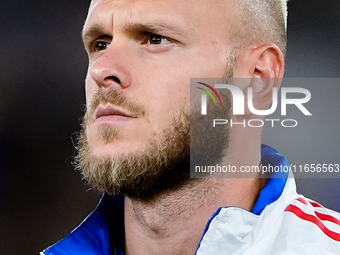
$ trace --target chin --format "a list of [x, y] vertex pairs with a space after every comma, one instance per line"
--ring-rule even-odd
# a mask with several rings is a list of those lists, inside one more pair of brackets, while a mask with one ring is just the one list
[[91, 158], [90, 159], [103, 161], [114, 158], [120, 160], [132, 155], [137, 156], [141, 155], [144, 150], [144, 149], [139, 148], [142, 147], [137, 145], [139, 144], [133, 144], [129, 145], [127, 142], [114, 140], [114, 141], [109, 142], [104, 144], [104, 143], [97, 144], [94, 146], [89, 145], [89, 150]]

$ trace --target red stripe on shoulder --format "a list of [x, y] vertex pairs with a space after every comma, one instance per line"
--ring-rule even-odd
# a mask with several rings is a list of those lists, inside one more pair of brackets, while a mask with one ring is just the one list
[[[330, 230], [324, 225], [320, 219], [313, 215], [308, 214], [304, 212], [298, 207], [294, 205], [290, 204], [284, 211], [291, 212], [300, 218], [304, 220], [309, 221], [313, 223], [317, 226], [318, 226], [321, 231], [325, 234], [332, 239], [336, 241], [340, 241], [340, 234]], [[328, 216], [330, 215], [325, 215]]]
[[[332, 222], [340, 226], [340, 220], [328, 214], [324, 214], [319, 212], [314, 211], [315, 215], [321, 220], [323, 220], [327, 221]], [[313, 206], [314, 207], [321, 208], [319, 207], [324, 208], [323, 206], [315, 202], [311, 202], [306, 200], [301, 197], [300, 196], [297, 200], [302, 203], [308, 206], [309, 204]], [[315, 203], [318, 206], [314, 206]]]
[[323, 206], [316, 202], [308, 201], [307, 203], [307, 200], [306, 200], [301, 197], [300, 196], [297, 200], [302, 203], [306, 205], [308, 205], [308, 203], [312, 205], [313, 207], [324, 208]]

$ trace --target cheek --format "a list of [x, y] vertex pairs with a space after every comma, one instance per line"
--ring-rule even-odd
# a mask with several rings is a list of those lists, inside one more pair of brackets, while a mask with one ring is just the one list
[[188, 81], [187, 84], [182, 84], [182, 87], [168, 87], [171, 89], [164, 89], [159, 93], [155, 94], [152, 98], [148, 103], [150, 111], [150, 121], [155, 128], [159, 127], [163, 128], [165, 126], [169, 126], [173, 120], [174, 116], [178, 116], [179, 111], [189, 111], [190, 103], [190, 85]]
[[97, 87], [94, 81], [90, 78], [89, 74], [87, 74], [85, 82], [85, 92], [86, 102], [87, 108], [91, 102], [92, 97], [97, 88]]

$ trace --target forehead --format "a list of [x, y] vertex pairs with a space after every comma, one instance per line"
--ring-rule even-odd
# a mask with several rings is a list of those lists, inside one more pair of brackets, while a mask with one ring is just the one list
[[214, 27], [214, 29], [222, 26], [229, 21], [229, 23], [236, 18], [235, 1], [231, 0], [93, 0], [91, 3], [85, 24], [84, 29], [90, 24], [94, 24], [101, 26], [112, 26], [112, 28], [122, 22], [138, 22], [136, 23], [159, 21], [177, 23], [192, 29], [198, 30], [202, 27]]
[[[122, 6], [128, 6], [132, 7], [137, 6], [141, 7], [144, 6], [148, 8], [168, 7], [168, 8], [173, 7], [174, 9], [178, 9], [187, 6], [192, 10], [197, 9], [200, 7], [209, 6], [212, 10], [214, 6], [220, 5], [219, 6], [231, 4], [230, 3], [234, 1], [232, 0], [179, 0], [92, 0], [90, 6], [89, 10], [93, 9], [94, 7], [106, 5], [105, 6], [117, 7]], [[205, 9], [205, 13], [209, 13], [209, 9]], [[168, 11], [166, 8], [164, 11]]]

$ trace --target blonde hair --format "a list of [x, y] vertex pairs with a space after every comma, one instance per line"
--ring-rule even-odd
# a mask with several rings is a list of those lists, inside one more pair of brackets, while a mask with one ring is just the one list
[[241, 48], [254, 42], [261, 41], [268, 43], [273, 43], [278, 46], [284, 55], [286, 54], [286, 42], [287, 20], [288, 11], [287, 10], [287, 0], [238, 0], [241, 16], [239, 20], [241, 22], [234, 32], [234, 40], [238, 43], [238, 47]]

